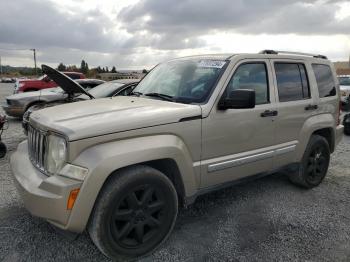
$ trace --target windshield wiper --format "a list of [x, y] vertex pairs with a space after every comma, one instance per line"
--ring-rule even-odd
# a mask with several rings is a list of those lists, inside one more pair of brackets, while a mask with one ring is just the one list
[[169, 95], [158, 93], [148, 93], [143, 95], [147, 96], [156, 97], [163, 99], [164, 100], [165, 100], [173, 102], [174, 101], [174, 97]]
[[132, 92], [129, 94], [130, 96], [133, 95], [139, 96], [143, 95], [143, 93], [135, 91], [136, 92]]

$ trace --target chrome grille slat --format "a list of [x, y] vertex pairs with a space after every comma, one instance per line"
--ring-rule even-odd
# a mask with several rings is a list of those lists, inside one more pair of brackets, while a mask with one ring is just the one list
[[40, 170], [41, 171], [45, 173], [45, 161], [46, 139], [46, 133], [40, 130], [36, 129], [29, 125], [28, 130], [28, 147], [29, 157], [34, 166]]
[[39, 142], [39, 165], [42, 166], [43, 166], [42, 157], [42, 152], [43, 140], [43, 136], [41, 136]]

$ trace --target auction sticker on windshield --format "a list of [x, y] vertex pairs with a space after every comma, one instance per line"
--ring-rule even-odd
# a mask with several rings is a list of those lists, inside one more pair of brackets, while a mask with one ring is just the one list
[[215, 68], [222, 68], [225, 64], [226, 62], [225, 61], [217, 60], [200, 60], [198, 63], [198, 67]]

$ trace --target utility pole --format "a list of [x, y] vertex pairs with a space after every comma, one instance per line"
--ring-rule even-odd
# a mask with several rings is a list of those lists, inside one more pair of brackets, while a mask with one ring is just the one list
[[3, 72], [2, 69], [1, 56], [0, 57], [0, 74], [1, 76]]
[[36, 49], [34, 48], [35, 49], [31, 49], [29, 50], [33, 51], [34, 59], [35, 70], [35, 74], [38, 75], [37, 72], [36, 56]]

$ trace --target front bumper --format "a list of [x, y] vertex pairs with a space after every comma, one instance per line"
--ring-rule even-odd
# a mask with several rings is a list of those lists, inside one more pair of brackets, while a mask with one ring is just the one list
[[67, 201], [71, 190], [81, 188], [82, 182], [75, 180], [59, 176], [46, 176], [34, 167], [28, 157], [27, 141], [20, 143], [16, 151], [11, 157], [11, 167], [16, 186], [23, 200], [25, 208], [33, 215], [47, 220], [58, 227], [67, 229], [66, 227], [71, 211], [67, 209]]
[[7, 115], [14, 117], [22, 117], [24, 113], [24, 108], [19, 106], [14, 106], [6, 104], [2, 104], [2, 107]]

